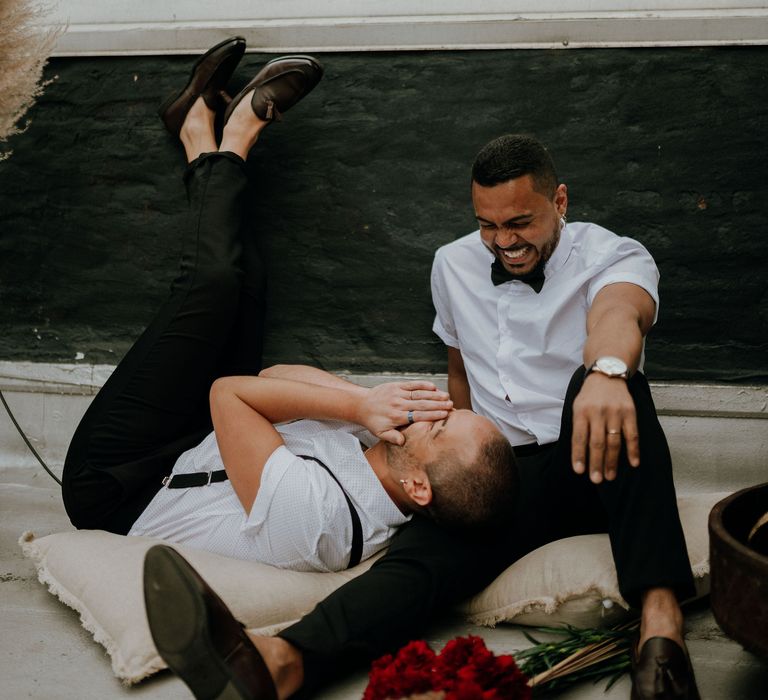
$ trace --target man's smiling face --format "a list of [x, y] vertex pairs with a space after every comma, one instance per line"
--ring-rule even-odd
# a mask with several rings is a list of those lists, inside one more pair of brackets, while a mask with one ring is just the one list
[[515, 276], [525, 276], [550, 258], [559, 240], [562, 217], [567, 209], [567, 189], [564, 184], [558, 185], [551, 199], [535, 189], [531, 175], [525, 175], [490, 187], [484, 187], [472, 182], [472, 199], [483, 242], [509, 273]]

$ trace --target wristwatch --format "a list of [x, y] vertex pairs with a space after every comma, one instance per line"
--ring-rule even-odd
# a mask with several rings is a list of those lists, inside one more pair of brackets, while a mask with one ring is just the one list
[[629, 371], [628, 367], [624, 361], [614, 356], [604, 356], [596, 359], [592, 365], [586, 372], [587, 375], [593, 372], [599, 372], [609, 377], [621, 378], [625, 380], [629, 378]]

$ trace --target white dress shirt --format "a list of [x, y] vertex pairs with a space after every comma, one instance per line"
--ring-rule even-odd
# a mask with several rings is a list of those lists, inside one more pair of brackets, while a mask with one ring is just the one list
[[[361, 442], [368, 446], [376, 442], [372, 435], [359, 426], [343, 422], [303, 420], [276, 426], [286, 443], [273, 452], [265, 464], [259, 489], [250, 514], [246, 514], [229, 481], [182, 489], [161, 488], [127, 534], [152, 536], [237, 558], [258, 561], [282, 568], [300, 571], [338, 571], [346, 568], [351, 554], [352, 523], [348, 505], [340, 487], [316, 461], [298, 458], [297, 454], [316, 457], [329, 467], [344, 487], [360, 517], [363, 534], [362, 559], [368, 558], [387, 545], [398, 527], [409, 520], [394, 504], [370, 466], [361, 449]], [[196, 447], [181, 454], [171, 473], [177, 474], [224, 469], [214, 432]]]
[[478, 230], [440, 248], [436, 253], [431, 275], [432, 295], [436, 313], [433, 329], [446, 345], [460, 350], [469, 382], [473, 410], [493, 420], [513, 445], [533, 443], [546, 444], [558, 439], [565, 392], [573, 372], [583, 363], [587, 313], [597, 293], [607, 285], [620, 282], [633, 283], [645, 289], [655, 301], [658, 315], [658, 271], [652, 257], [640, 243], [589, 223], [569, 223], [562, 229], [560, 241], [545, 267], [545, 282], [539, 294], [519, 279], [493, 286], [490, 271], [494, 256], [484, 245]]

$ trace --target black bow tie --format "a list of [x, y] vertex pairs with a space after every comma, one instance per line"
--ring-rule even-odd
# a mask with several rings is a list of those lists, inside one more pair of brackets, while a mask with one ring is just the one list
[[530, 285], [533, 290], [537, 293], [541, 292], [545, 279], [543, 266], [537, 265], [529, 274], [518, 276], [512, 274], [506, 270], [498, 259], [494, 259], [491, 268], [491, 278], [494, 285], [497, 286], [503, 283], [514, 280], [518, 280]]

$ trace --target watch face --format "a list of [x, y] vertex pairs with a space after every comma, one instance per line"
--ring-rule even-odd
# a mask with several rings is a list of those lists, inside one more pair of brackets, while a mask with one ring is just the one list
[[595, 364], [600, 371], [611, 376], [616, 376], [621, 375], [627, 372], [627, 365], [619, 358], [607, 356], [609, 357], [603, 357], [598, 359]]

